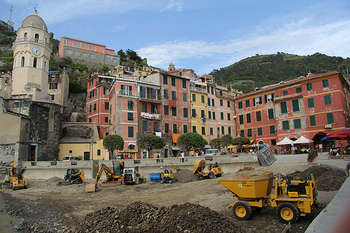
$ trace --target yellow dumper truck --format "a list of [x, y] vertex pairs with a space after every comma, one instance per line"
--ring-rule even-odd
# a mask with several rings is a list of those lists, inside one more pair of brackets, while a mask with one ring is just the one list
[[228, 207], [233, 208], [233, 214], [236, 219], [241, 220], [246, 220], [251, 217], [253, 210], [258, 210], [265, 207], [272, 207], [277, 208], [277, 214], [281, 222], [286, 223], [292, 223], [297, 221], [300, 216], [304, 216], [311, 213], [317, 198], [317, 188], [313, 176], [304, 181], [298, 180], [291, 180], [286, 177], [278, 176], [274, 178], [272, 172], [266, 172], [260, 175], [244, 176], [235, 176], [230, 180], [220, 180], [219, 182], [236, 196], [238, 199], [233, 202], [234, 203]]
[[220, 165], [219, 167], [218, 163], [208, 165], [208, 169], [207, 171], [205, 170], [206, 166], [205, 160], [195, 160], [193, 168], [193, 174], [199, 178], [197, 179], [206, 178], [214, 178], [219, 177], [222, 175], [222, 171]]

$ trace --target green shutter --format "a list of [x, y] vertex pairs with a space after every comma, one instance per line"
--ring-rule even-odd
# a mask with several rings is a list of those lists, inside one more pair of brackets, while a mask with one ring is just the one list
[[296, 129], [300, 129], [301, 127], [301, 120], [299, 119], [295, 119], [293, 120], [294, 124], [294, 128]]
[[244, 130], [240, 130], [240, 136], [243, 137], [244, 137]]
[[323, 79], [325, 80], [322, 80], [323, 87], [328, 87], [329, 85], [328, 79]]
[[283, 91], [283, 96], [288, 95], [288, 90], [284, 90], [286, 91]]
[[312, 83], [307, 83], [307, 89], [308, 91], [312, 90]]
[[176, 91], [172, 91], [172, 100], [176, 100]]
[[249, 112], [246, 116], [247, 120], [247, 123], [250, 123], [251, 121], [251, 114]]
[[271, 126], [270, 127], [270, 133], [271, 135], [275, 134], [275, 126], [273, 125]]
[[134, 128], [132, 127], [128, 127], [128, 137], [133, 137], [134, 135]]
[[333, 124], [334, 122], [333, 113], [327, 113], [327, 120], [328, 124]]
[[239, 118], [240, 124], [243, 124], [243, 115], [240, 115]]
[[188, 132], [187, 125], [183, 125], [183, 130], [184, 132], [182, 133], [187, 133]]
[[281, 102], [281, 113], [287, 113], [288, 112], [287, 107], [287, 105], [285, 101]]
[[242, 102], [239, 102], [238, 105], [239, 109], [242, 109], [243, 107], [243, 106]]
[[325, 105], [331, 105], [331, 95], [325, 95], [324, 98]]
[[268, 118], [270, 119], [274, 119], [274, 113], [273, 109], [268, 109]]
[[257, 121], [261, 121], [261, 111], [257, 111], [256, 113], [256, 117]]
[[262, 136], [262, 128], [258, 128], [258, 136]]
[[308, 107], [310, 108], [314, 108], [314, 99], [312, 98], [308, 98]]
[[252, 135], [252, 129], [248, 129], [248, 134], [247, 132], [248, 135], [246, 136], [251, 137]]
[[289, 121], [287, 120], [282, 122], [283, 126], [283, 130], [289, 130]]
[[250, 107], [250, 101], [248, 100], [246, 100], [246, 107]]
[[163, 84], [167, 85], [168, 84], [168, 80], [167, 75], [163, 75]]
[[183, 86], [182, 84], [183, 88], [186, 88], [186, 80], [184, 78], [182, 81]]
[[316, 126], [316, 121], [315, 116], [311, 116], [309, 117], [310, 121], [310, 126]]
[[183, 93], [183, 101], [186, 102], [187, 102], [187, 94], [185, 93]]
[[299, 110], [299, 102], [297, 98], [296, 100], [292, 100], [293, 112], [298, 112]]
[[301, 93], [302, 92], [302, 88], [301, 87], [297, 87], [296, 89], [296, 93]]
[[168, 99], [168, 90], [163, 90], [164, 99]]

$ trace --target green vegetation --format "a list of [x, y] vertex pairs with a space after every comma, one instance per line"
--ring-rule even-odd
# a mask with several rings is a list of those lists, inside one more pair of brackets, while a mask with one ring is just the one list
[[231, 145], [233, 141], [233, 139], [231, 135], [224, 135], [226, 136], [222, 136], [222, 137], [211, 140], [210, 144], [212, 147], [219, 148], [225, 147]]
[[250, 140], [248, 138], [244, 137], [235, 137], [237, 138], [233, 138], [232, 143], [234, 145], [245, 145], [249, 144], [248, 145], [250, 144]]
[[147, 134], [145, 135], [141, 135], [138, 140], [138, 144], [139, 144], [141, 148], [149, 150], [148, 151], [149, 154], [152, 149], [159, 149], [163, 148], [164, 144], [163, 140], [159, 137], [155, 135], [151, 134]]
[[147, 59], [142, 59], [135, 51], [128, 49], [127, 49], [125, 53], [122, 49], [120, 50], [119, 50], [117, 54], [120, 56], [120, 61], [122, 65], [129, 67], [134, 67], [135, 65], [138, 67], [147, 66]]
[[124, 145], [124, 141], [122, 137], [118, 135], [107, 135], [103, 140], [103, 146], [109, 151], [109, 155], [110, 159], [113, 159], [113, 153], [116, 149], [121, 150], [123, 149]]
[[177, 144], [189, 150], [190, 149], [202, 148], [203, 147], [206, 145], [207, 145], [207, 141], [200, 135], [196, 133], [190, 132], [192, 133], [187, 133], [180, 136], [177, 141]]
[[244, 59], [229, 66], [217, 70], [213, 70], [211, 73], [215, 78], [218, 84], [231, 86], [231, 88], [240, 90], [244, 92], [252, 91], [257, 87], [273, 84], [283, 81], [294, 79], [300, 76], [304, 76], [308, 73], [321, 73], [336, 70], [341, 71], [345, 78], [349, 78], [350, 58], [345, 59], [341, 57], [329, 56], [319, 53], [307, 56], [301, 56], [277, 52], [277, 54], [265, 55], [258, 55]]
[[7, 72], [12, 70], [13, 64], [13, 53], [11, 47], [16, 37], [16, 33], [14, 32], [8, 31], [8, 29], [0, 26], [0, 72]]

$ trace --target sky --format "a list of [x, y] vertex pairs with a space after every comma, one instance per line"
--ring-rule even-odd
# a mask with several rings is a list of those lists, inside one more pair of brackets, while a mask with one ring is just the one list
[[116, 51], [130, 49], [137, 51], [140, 56], [147, 58], [150, 65], [166, 69], [170, 63], [174, 63], [177, 68], [188, 68], [193, 69], [200, 75], [232, 64], [244, 58], [258, 54], [270, 54], [280, 52], [302, 55], [310, 55], [318, 52], [333, 56], [349, 57], [350, 49], [350, 0], [295, 0], [291, 1], [271, 0], [222, 0], [218, 1], [208, 0], [89, 0], [0, 0], [0, 19], [6, 21], [10, 18], [10, 7], [13, 6], [12, 20], [16, 30], [25, 17], [33, 13], [34, 6], [47, 25], [49, 32], [53, 32], [56, 40], [64, 36], [105, 45]]

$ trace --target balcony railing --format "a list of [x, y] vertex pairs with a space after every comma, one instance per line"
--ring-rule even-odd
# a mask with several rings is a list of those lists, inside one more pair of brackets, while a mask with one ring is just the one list
[[131, 92], [133, 91], [125, 90], [121, 90], [118, 92], [118, 96], [136, 96]]
[[145, 94], [146, 93], [141, 93], [140, 98], [147, 101], [160, 102], [160, 96], [156, 94], [152, 95], [153, 94], [149, 95]]
[[190, 89], [190, 91], [194, 91], [204, 93], [208, 92], [207, 91], [206, 89], [202, 88], [195, 87], [191, 86]]

